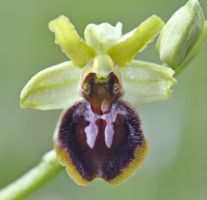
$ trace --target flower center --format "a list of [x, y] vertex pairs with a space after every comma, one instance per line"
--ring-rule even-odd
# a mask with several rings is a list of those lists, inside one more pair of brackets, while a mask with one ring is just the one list
[[82, 84], [81, 89], [82, 94], [84, 98], [88, 101], [91, 107], [91, 111], [95, 114], [102, 115], [111, 112], [111, 108], [114, 101], [115, 102], [122, 95], [121, 88], [118, 77], [114, 73], [110, 73], [106, 79], [101, 79], [97, 78], [95, 73], [89, 73], [86, 77]]

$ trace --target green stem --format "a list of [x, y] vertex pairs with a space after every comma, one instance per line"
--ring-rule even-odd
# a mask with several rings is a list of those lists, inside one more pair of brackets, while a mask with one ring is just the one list
[[44, 184], [55, 175], [63, 169], [63, 168], [58, 162], [56, 158], [55, 150], [51, 150], [51, 151], [45, 154], [42, 159], [41, 162], [27, 173], [18, 179], [14, 182], [4, 188], [0, 190], [0, 200], [18, 200], [22, 199]]

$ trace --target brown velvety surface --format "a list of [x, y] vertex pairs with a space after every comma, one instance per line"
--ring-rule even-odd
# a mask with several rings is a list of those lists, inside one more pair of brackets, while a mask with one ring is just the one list
[[104, 132], [106, 125], [106, 121], [102, 119], [98, 119], [96, 123], [98, 127], [98, 134], [96, 138], [94, 147], [91, 149], [88, 145], [86, 139], [85, 128], [89, 125], [90, 121], [86, 121], [85, 116], [88, 111], [88, 102], [84, 100], [76, 104], [67, 110], [62, 118], [59, 130], [56, 144], [59, 144], [61, 148], [67, 148], [67, 155], [76, 167], [79, 172], [81, 176], [90, 181], [96, 177], [101, 177], [106, 180], [110, 180], [114, 178], [119, 175], [122, 169], [126, 168], [130, 161], [134, 159], [135, 151], [142, 145], [144, 141], [144, 137], [140, 125], [140, 121], [138, 115], [134, 110], [130, 108], [127, 103], [119, 100], [114, 103], [115, 107], [120, 110], [126, 114], [117, 114], [116, 120], [113, 124], [114, 132], [115, 132], [112, 143], [111, 147], [109, 148], [106, 146], [104, 138]]

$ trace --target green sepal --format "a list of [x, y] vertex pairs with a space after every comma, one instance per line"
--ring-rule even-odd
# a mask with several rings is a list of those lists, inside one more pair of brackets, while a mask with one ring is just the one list
[[124, 89], [126, 92], [123, 98], [137, 108], [145, 104], [166, 100], [170, 97], [172, 93], [171, 89], [174, 84], [176, 83], [176, 79], [173, 78], [174, 71], [171, 68], [152, 63], [142, 61], [134, 60], [130, 65], [125, 68], [122, 68], [123, 79], [124, 85]]
[[94, 24], [90, 24], [85, 28], [84, 35], [85, 39], [87, 44], [94, 48], [97, 54], [105, 54], [109, 48], [115, 44], [121, 37], [122, 33], [122, 25], [119, 21], [116, 25], [117, 26], [112, 26], [111, 24], [107, 23], [103, 23], [98, 25]]
[[47, 68], [41, 71], [34, 76], [26, 85], [23, 89], [20, 96], [20, 103], [22, 108], [28, 108], [44, 110], [59, 109], [65, 109], [72, 105], [73, 103], [81, 98], [78, 91], [79, 82], [81, 73], [81, 69], [78, 68], [73, 65], [72, 62], [63, 62], [63, 63]]
[[108, 49], [108, 53], [111, 57], [112, 59], [118, 66], [123, 67], [131, 63], [134, 58], [138, 52], [142, 51], [157, 35], [162, 28], [164, 24], [164, 22], [158, 16], [154, 15], [153, 15], [140, 24], [137, 28], [126, 34], [122, 36], [120, 40], [110, 48]]
[[95, 52], [93, 48], [88, 45], [87, 44], [78, 34], [73, 25], [69, 20], [69, 19], [64, 16], [60, 16], [60, 17], [54, 20], [49, 23], [49, 29], [53, 32], [55, 33], [55, 38], [56, 36], [55, 42], [60, 45], [61, 48], [64, 53], [72, 60], [73, 64], [80, 67], [84, 67], [87, 63], [89, 63], [91, 59], [95, 57]]

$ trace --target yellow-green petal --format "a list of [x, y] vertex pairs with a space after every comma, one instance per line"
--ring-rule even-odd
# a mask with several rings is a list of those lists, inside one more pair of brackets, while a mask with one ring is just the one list
[[110, 48], [108, 49], [108, 53], [116, 64], [122, 67], [127, 65], [130, 64], [138, 52], [139, 52], [146, 47], [148, 43], [152, 41], [162, 28], [164, 24], [164, 22], [158, 16], [154, 15], [153, 15], [140, 24], [137, 28], [126, 34], [115, 44]]
[[159, 65], [152, 63], [141, 61], [133, 61], [130, 65], [125, 68], [122, 68], [123, 80], [124, 83], [125, 95], [122, 97], [130, 103], [137, 108], [138, 108], [142, 105], [154, 102], [162, 101], [168, 99], [171, 95], [172, 91], [171, 90], [172, 86], [176, 83], [176, 81], [173, 77], [174, 71], [170, 68]]
[[84, 40], [79, 36], [73, 25], [69, 20], [69, 19], [64, 16], [60, 16], [60, 17], [54, 20], [49, 23], [49, 29], [53, 32], [55, 33], [56, 40], [54, 41], [58, 44], [59, 44], [63, 52], [72, 60], [74, 65], [81, 67], [85, 66], [91, 59], [95, 57], [95, 52], [92, 47], [88, 46]]
[[78, 68], [73, 65], [72, 62], [63, 62], [63, 63], [47, 68], [41, 71], [34, 76], [26, 85], [22, 91], [20, 97], [20, 103], [22, 108], [28, 108], [44, 110], [57, 109], [63, 109], [67, 108], [73, 104], [73, 103], [81, 98], [78, 91], [78, 86], [81, 73], [81, 69]]

